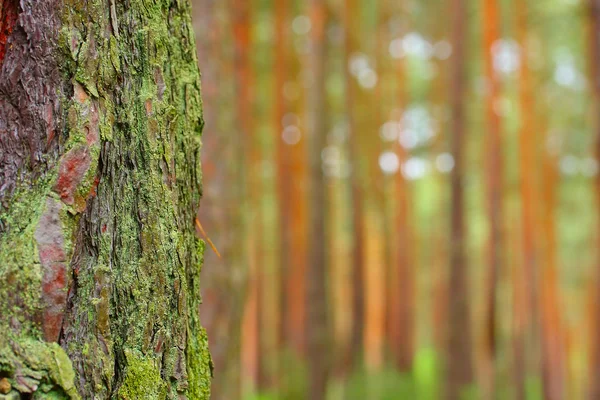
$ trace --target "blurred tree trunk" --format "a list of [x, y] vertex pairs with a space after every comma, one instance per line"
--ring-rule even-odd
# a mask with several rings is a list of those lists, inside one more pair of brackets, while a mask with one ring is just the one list
[[[543, 161], [544, 174], [543, 179], [543, 214], [541, 226], [543, 233], [544, 247], [542, 253], [544, 267], [540, 271], [541, 286], [540, 291], [540, 306], [542, 345], [542, 358], [544, 398], [548, 400], [562, 400], [566, 394], [565, 381], [566, 372], [565, 347], [565, 338], [561, 319], [559, 282], [557, 260], [556, 231], [555, 224], [556, 184], [559, 179], [557, 168], [557, 153], [545, 154]], [[551, 143], [547, 137], [545, 143]], [[550, 148], [550, 152], [557, 151]]]
[[263, 275], [262, 238], [263, 231], [259, 201], [260, 178], [259, 173], [260, 162], [258, 133], [254, 125], [254, 115], [253, 100], [255, 77], [251, 57], [251, 49], [253, 45], [252, 28], [252, 3], [231, 1], [229, 5], [232, 15], [232, 26], [234, 38], [234, 69], [236, 118], [237, 124], [235, 128], [239, 139], [244, 167], [242, 179], [245, 215], [243, 222], [243, 237], [245, 237], [248, 267], [248, 282], [242, 324], [242, 365], [245, 381], [241, 383], [245, 392], [251, 393], [265, 387], [265, 366], [263, 355], [261, 330], [262, 312], [262, 279]]
[[[287, 303], [283, 318], [287, 327], [286, 332], [289, 343], [298, 355], [305, 356], [306, 342], [306, 275], [308, 252], [308, 206], [307, 202], [308, 170], [306, 159], [307, 136], [305, 132], [309, 129], [303, 124], [307, 104], [304, 98], [304, 91], [300, 90], [300, 82], [303, 76], [302, 63], [297, 54], [291, 50], [292, 44], [286, 53], [286, 61], [285, 68], [288, 72], [284, 88], [285, 96], [290, 102], [284, 129], [291, 130], [292, 137], [287, 152], [289, 157], [286, 163], [289, 169], [290, 193], [287, 213], [289, 217], [290, 241], [293, 245], [289, 246], [289, 265], [285, 280], [286, 294]], [[293, 6], [297, 6], [298, 0], [290, 0]]]
[[528, 64], [528, 10], [527, 1], [523, 0], [517, 3], [516, 22], [517, 34], [521, 49], [521, 60], [519, 96], [521, 123], [519, 133], [520, 192], [522, 209], [523, 261], [523, 269], [517, 274], [514, 289], [515, 293], [513, 334], [514, 346], [514, 369], [517, 400], [525, 399], [525, 382], [527, 375], [537, 370], [537, 356], [535, 328], [537, 319], [536, 306], [537, 267], [535, 233], [535, 227], [536, 187], [537, 189], [535, 152], [536, 136], [533, 116], [535, 111], [530, 68]]
[[[600, 0], [589, 0], [588, 6], [590, 22], [590, 73], [593, 97], [594, 123], [596, 146], [596, 158], [600, 163], [600, 47]], [[595, 283], [593, 292], [594, 292], [592, 304], [592, 316], [591, 327], [592, 325], [590, 349], [591, 348], [588, 400], [594, 400], [600, 398], [600, 379], [596, 378], [600, 376], [600, 335], [598, 335], [600, 329], [600, 255], [598, 255], [597, 263], [594, 275]], [[600, 210], [600, 173], [596, 177], [596, 198], [597, 210]], [[597, 222], [598, 231], [600, 231], [600, 217]]]
[[[448, 224], [449, 220], [448, 215], [449, 209], [445, 205], [449, 203], [449, 192], [446, 188], [448, 180], [444, 177], [444, 173], [440, 171], [435, 177], [437, 185], [444, 188], [443, 193], [437, 201], [438, 207], [436, 222], [438, 221], [436, 232], [433, 238], [434, 248], [431, 289], [433, 340], [434, 348], [438, 354], [443, 354], [448, 333], [448, 328], [445, 317], [448, 312], [448, 294], [449, 250], [452, 244], [447, 240]], [[450, 60], [438, 58], [436, 65], [439, 72], [437, 77], [433, 82], [430, 95], [435, 108], [434, 118], [440, 121], [445, 120], [450, 107], [448, 103], [449, 93], [447, 89], [450, 78], [450, 72], [447, 66]], [[451, 23], [437, 23], [434, 30], [438, 43], [447, 43]], [[433, 152], [439, 156], [447, 151], [447, 135], [439, 134], [434, 144]], [[442, 14], [450, 12], [452, 4], [448, 2], [438, 3], [435, 12]]]
[[484, 55], [486, 80], [486, 124], [488, 128], [485, 154], [487, 154], [487, 203], [490, 228], [488, 247], [488, 264], [486, 292], [486, 304], [484, 340], [484, 349], [485, 365], [484, 369], [486, 398], [491, 399], [495, 398], [495, 369], [497, 346], [496, 330], [497, 314], [496, 299], [499, 273], [502, 267], [503, 243], [503, 236], [502, 232], [503, 224], [503, 182], [501, 122], [496, 110], [499, 100], [499, 82], [494, 67], [493, 48], [500, 36], [499, 27], [500, 18], [497, 0], [483, 0]]
[[295, 200], [291, 197], [292, 191], [292, 184], [289, 163], [290, 159], [289, 148], [283, 138], [284, 124], [284, 117], [288, 108], [285, 96], [285, 84], [288, 77], [288, 58], [287, 54], [289, 50], [288, 25], [289, 21], [288, 0], [280, 0], [275, 3], [275, 16], [274, 20], [275, 40], [275, 53], [273, 69], [275, 73], [274, 118], [274, 128], [277, 158], [277, 176], [279, 249], [280, 291], [280, 310], [279, 314], [281, 319], [278, 336], [278, 350], [282, 352], [290, 334], [288, 322], [286, 316], [288, 312], [288, 288], [286, 284], [290, 276], [291, 258], [291, 223], [290, 204]]
[[446, 371], [447, 379], [446, 398], [450, 400], [459, 400], [463, 393], [473, 382], [472, 357], [471, 322], [469, 302], [468, 267], [465, 257], [464, 188], [464, 163], [465, 135], [466, 131], [464, 97], [467, 90], [466, 77], [466, 45], [467, 15], [466, 2], [462, 0], [453, 0], [453, 45], [454, 51], [452, 57], [451, 114], [451, 150], [455, 163], [454, 168], [451, 173], [451, 219], [450, 236], [451, 244], [449, 286], [449, 310], [448, 314], [449, 334]]
[[[410, 183], [406, 179], [402, 171], [402, 167], [410, 157], [407, 151], [401, 144], [400, 140], [396, 140], [394, 146], [401, 166], [395, 176], [395, 233], [395, 242], [392, 247], [395, 251], [394, 277], [390, 283], [389, 323], [390, 327], [390, 345], [393, 350], [395, 366], [402, 372], [409, 372], [412, 367], [415, 349], [415, 329], [416, 285], [414, 267], [414, 240], [412, 218], [412, 195]], [[396, 105], [401, 111], [398, 116], [400, 122], [408, 104], [408, 80], [405, 60], [402, 58], [397, 61], [396, 70], [396, 79], [398, 84]], [[406, 2], [402, 1], [396, 8], [404, 21], [408, 20], [408, 13], [404, 10]], [[402, 127], [398, 127], [398, 134], [401, 134]]]
[[201, 312], [202, 320], [210, 339], [210, 350], [217, 373], [212, 382], [211, 399], [240, 399], [240, 350], [241, 322], [246, 290], [245, 250], [240, 244], [244, 241], [243, 230], [244, 223], [242, 211], [243, 185], [232, 185], [231, 182], [243, 182], [243, 143], [234, 135], [228, 134], [239, 120], [230, 118], [237, 109], [231, 110], [227, 96], [230, 91], [224, 89], [220, 82], [233, 74], [233, 61], [223, 49], [223, 42], [230, 49], [233, 45], [229, 22], [225, 15], [228, 10], [227, 4], [216, 0], [193, 0], [193, 16], [199, 60], [203, 81], [202, 89], [205, 121], [202, 155], [204, 190], [198, 217], [204, 228], [216, 245], [222, 257], [221, 261], [215, 252], [209, 248], [205, 255], [205, 264], [213, 266], [204, 271], [201, 288], [205, 304]]
[[307, 273], [307, 292], [306, 299], [307, 321], [306, 325], [309, 366], [309, 398], [313, 400], [325, 400], [330, 366], [329, 361], [331, 356], [329, 338], [329, 325], [327, 313], [327, 303], [326, 280], [327, 275], [326, 260], [326, 252], [327, 248], [325, 223], [327, 214], [326, 187], [325, 177], [323, 172], [321, 154], [326, 145], [325, 63], [326, 53], [325, 33], [328, 15], [324, 0], [310, 0], [309, 11], [311, 19], [309, 69], [311, 76], [308, 92], [308, 162], [310, 173], [309, 208], [309, 255]]
[[364, 249], [364, 209], [360, 175], [360, 147], [354, 111], [356, 92], [356, 84], [349, 70], [351, 58], [357, 50], [357, 19], [355, 13], [356, 7], [356, 0], [345, 0], [344, 21], [344, 29], [345, 35], [344, 46], [345, 58], [344, 69], [349, 155], [351, 165], [350, 176], [351, 191], [350, 206], [352, 214], [352, 287], [352, 323], [351, 338], [346, 355], [348, 373], [361, 364], [364, 351], [363, 343], [365, 310], [364, 291], [364, 262], [365, 258]]
[[4, 0], [0, 9], [0, 230], [0, 376], [7, 377], [13, 390], [9, 398], [159, 399], [170, 398], [208, 399], [211, 369], [206, 336], [199, 322], [199, 276], [204, 245], [196, 236], [194, 224], [200, 197], [200, 137], [203, 124], [199, 74], [188, 1], [142, 1], [125, 4], [108, 1]]

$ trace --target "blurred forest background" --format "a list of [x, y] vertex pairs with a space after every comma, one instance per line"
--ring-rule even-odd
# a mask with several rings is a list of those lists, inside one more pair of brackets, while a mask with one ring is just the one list
[[600, 182], [597, 146], [600, 130], [600, 0], [193, 0], [206, 122], [203, 139], [204, 198], [197, 218], [223, 258], [207, 247], [202, 278], [203, 291], [202, 320], [208, 331], [215, 368], [213, 398], [218, 399], [600, 399], [600, 315], [599, 206]]

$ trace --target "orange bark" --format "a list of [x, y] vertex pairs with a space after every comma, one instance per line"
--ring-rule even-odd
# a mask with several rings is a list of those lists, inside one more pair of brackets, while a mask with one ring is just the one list
[[[237, 127], [243, 148], [243, 158], [247, 163], [246, 171], [244, 182], [245, 197], [250, 209], [259, 210], [257, 192], [259, 187], [256, 183], [256, 167], [260, 161], [252, 116], [251, 90], [254, 78], [250, 59], [251, 37], [251, 24], [250, 5], [246, 3], [240, 5], [232, 3], [233, 12], [232, 21], [235, 53], [234, 54], [234, 76], [236, 88], [236, 115], [239, 123]], [[262, 253], [260, 241], [262, 229], [260, 218], [256, 217], [251, 221], [246, 221], [252, 228], [252, 234], [248, 235], [249, 231], [248, 226], [244, 225], [245, 233], [249, 237], [248, 246], [249, 251], [248, 286], [246, 302], [242, 324], [241, 361], [246, 381], [241, 383], [247, 390], [251, 391], [262, 388], [263, 375], [261, 359], [261, 339], [259, 334], [261, 317], [261, 273], [260, 269]]]
[[521, 60], [519, 98], [521, 114], [521, 123], [519, 134], [520, 191], [522, 210], [523, 270], [519, 271], [518, 286], [512, 288], [515, 292], [513, 333], [514, 345], [514, 376], [518, 400], [525, 399], [525, 381], [526, 375], [530, 370], [527, 365], [528, 357], [533, 351], [525, 352], [531, 347], [527, 343], [527, 336], [533, 334], [533, 327], [535, 323], [536, 297], [536, 275], [535, 226], [536, 184], [535, 173], [536, 169], [535, 156], [535, 134], [533, 117], [534, 109], [534, 100], [532, 95], [531, 76], [527, 58], [527, 7], [525, 1], [518, 1], [517, 6], [517, 27], [518, 37], [521, 47]]
[[497, 308], [496, 303], [498, 275], [502, 266], [503, 243], [502, 236], [503, 215], [502, 198], [503, 192], [502, 187], [503, 183], [501, 121], [495, 110], [495, 106], [498, 102], [500, 93], [499, 82], [494, 68], [492, 51], [494, 43], [499, 39], [499, 13], [497, 0], [483, 0], [483, 7], [484, 29], [483, 36], [485, 69], [487, 88], [486, 98], [487, 134], [486, 146], [487, 174], [487, 183], [488, 213], [490, 225], [490, 231], [488, 243], [488, 264], [486, 292], [486, 319], [484, 343], [484, 374], [486, 397], [493, 398], [495, 389], [495, 363], [497, 342], [496, 335]]

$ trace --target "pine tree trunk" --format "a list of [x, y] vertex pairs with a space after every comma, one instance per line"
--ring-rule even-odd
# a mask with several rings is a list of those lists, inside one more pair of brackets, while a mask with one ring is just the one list
[[199, 156], [202, 115], [199, 76], [188, 0], [77, 1], [73, 0], [3, 0], [0, 4], [0, 328], [0, 376], [11, 384], [10, 398], [33, 393], [33, 398], [136, 399], [209, 398], [211, 367], [206, 336], [199, 322], [199, 276], [204, 245], [195, 235], [194, 220], [201, 193]]

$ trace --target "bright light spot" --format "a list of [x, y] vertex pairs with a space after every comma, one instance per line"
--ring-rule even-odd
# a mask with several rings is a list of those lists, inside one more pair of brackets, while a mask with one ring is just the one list
[[554, 79], [556, 83], [562, 86], [570, 88], [574, 90], [584, 90], [586, 86], [586, 78], [577, 68], [575, 59], [569, 49], [563, 48], [559, 48], [555, 53], [554, 58], [556, 66], [554, 72]]
[[416, 180], [420, 179], [424, 177], [429, 173], [430, 169], [430, 165], [428, 161], [420, 157], [412, 157], [402, 165], [402, 172], [405, 178], [412, 180]]
[[309, 33], [311, 29], [312, 25], [310, 18], [306, 16], [302, 15], [295, 17], [292, 23], [292, 28], [295, 34], [302, 35]]
[[329, 146], [324, 148], [321, 154], [322, 161], [323, 163], [322, 168], [325, 175], [330, 177], [343, 178], [349, 176], [350, 172], [350, 166], [348, 162], [344, 159], [341, 151], [339, 147], [333, 146]]
[[451, 56], [452, 52], [452, 46], [449, 42], [445, 40], [442, 40], [434, 44], [433, 48], [433, 52], [434, 56], [435, 57], [440, 60], [445, 60], [449, 58]]
[[576, 157], [572, 155], [568, 155], [563, 157], [562, 157], [559, 164], [561, 172], [566, 175], [573, 175], [577, 174], [578, 170], [578, 161]]
[[398, 139], [399, 133], [399, 124], [395, 122], [389, 121], [381, 125], [379, 132], [380, 136], [382, 140], [388, 142], [392, 142]]
[[581, 161], [580, 169], [582, 174], [587, 177], [593, 177], [597, 175], [598, 173], [599, 168], [597, 160], [591, 157], [587, 157]]
[[433, 51], [433, 46], [425, 39], [419, 34], [415, 32], [411, 32], [403, 38], [402, 46], [405, 53], [423, 59], [428, 59], [432, 57]]
[[381, 154], [379, 158], [379, 165], [384, 174], [390, 175], [395, 174], [399, 170], [400, 166], [400, 162], [398, 156], [394, 152], [388, 151]]
[[369, 69], [369, 62], [368, 58], [365, 54], [361, 53], [355, 53], [350, 56], [349, 62], [349, 67], [350, 71], [353, 75], [357, 77], [365, 70]]
[[368, 68], [361, 71], [358, 76], [358, 81], [361, 87], [368, 89], [371, 89], [375, 87], [378, 81], [378, 77], [376, 72], [373, 70], [369, 68]]
[[415, 131], [407, 129], [403, 129], [400, 134], [400, 136], [399, 141], [402, 146], [403, 147], [407, 149], [412, 149], [418, 146], [419, 142], [417, 133]]
[[293, 145], [298, 144], [300, 140], [302, 135], [300, 129], [296, 126], [292, 125], [288, 125], [283, 131], [282, 134], [282, 138], [285, 143], [289, 145]]
[[300, 119], [296, 114], [292, 113], [286, 113], [282, 118], [282, 125], [283, 127], [287, 127], [291, 125], [299, 125], [300, 121]]
[[562, 63], [557, 66], [555, 70], [554, 78], [557, 83], [563, 86], [571, 86], [575, 85], [577, 78], [577, 72], [572, 64], [568, 63]]
[[491, 51], [492, 53], [494, 69], [505, 74], [509, 74], [518, 70], [520, 66], [520, 48], [518, 43], [510, 39], [500, 39], [493, 43]]
[[389, 53], [392, 58], [397, 59], [404, 58], [405, 54], [403, 46], [403, 39], [401, 38], [396, 38], [390, 42], [388, 49]]
[[453, 169], [455, 164], [454, 159], [452, 155], [448, 153], [442, 153], [436, 157], [435, 163], [437, 170], [443, 173], [449, 173]]
[[400, 122], [400, 131], [399, 142], [404, 148], [411, 149], [425, 144], [435, 136], [435, 130], [433, 118], [432, 118], [428, 109], [423, 106], [410, 106], [404, 113]]
[[339, 148], [334, 146], [329, 146], [322, 150], [321, 156], [322, 160], [325, 164], [336, 164], [340, 162], [342, 157], [341, 156], [341, 152]]

